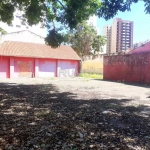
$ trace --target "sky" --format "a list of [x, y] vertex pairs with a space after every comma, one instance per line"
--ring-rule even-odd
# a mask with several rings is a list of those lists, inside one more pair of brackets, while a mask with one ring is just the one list
[[111, 19], [107, 21], [106, 21], [103, 19], [102, 18], [98, 19], [98, 26], [100, 30], [100, 35], [104, 34], [103, 33], [103, 26], [107, 25], [111, 25], [113, 21], [114, 18], [118, 18], [122, 18], [122, 20], [129, 20], [134, 22], [133, 37], [133, 43], [142, 42], [147, 40], [148, 38], [150, 41], [150, 14], [146, 14], [144, 11], [145, 7], [144, 9], [144, 2], [142, 1], [137, 2], [139, 3], [132, 4], [131, 9], [131, 11], [127, 12], [128, 11], [124, 12], [118, 12], [118, 15], [117, 15], [112, 19]]

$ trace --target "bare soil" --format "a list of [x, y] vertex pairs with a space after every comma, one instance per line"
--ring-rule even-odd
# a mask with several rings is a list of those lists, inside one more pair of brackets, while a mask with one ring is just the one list
[[89, 149], [98, 150], [150, 150], [150, 87], [146, 85], [131, 84], [112, 82], [94, 79], [74, 78], [66, 78], [36, 79], [37, 78], [27, 79], [0, 79], [0, 149], [5, 150], [5, 149], [24, 150], [62, 150], [91, 150]]

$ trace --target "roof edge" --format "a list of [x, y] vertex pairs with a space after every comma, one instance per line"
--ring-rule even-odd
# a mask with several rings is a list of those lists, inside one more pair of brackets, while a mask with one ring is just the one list
[[33, 58], [46, 59], [54, 59], [67, 60], [79, 60], [77, 61], [81, 60], [81, 58], [79, 59], [69, 59], [63, 58], [65, 59], [61, 58], [53, 58], [55, 57], [51, 58], [41, 57], [31, 56], [33, 57], [29, 56], [28, 57], [26, 56], [27, 57], [20, 55], [16, 56], [18, 55], [1, 55], [0, 53], [0, 56], [9, 57], [18, 57], [29, 58]]
[[18, 33], [26, 31], [31, 33], [44, 39], [45, 38], [29, 30], [19, 30], [21, 31], [11, 32], [6, 34], [3, 36], [10, 34]]

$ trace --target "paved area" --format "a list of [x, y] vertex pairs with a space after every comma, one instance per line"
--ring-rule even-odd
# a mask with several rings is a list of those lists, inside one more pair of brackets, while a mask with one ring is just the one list
[[107, 99], [114, 98], [119, 100], [120, 99], [130, 99], [130, 101], [126, 102], [125, 105], [137, 105], [135, 106], [141, 105], [150, 106], [150, 87], [145, 85], [134, 84], [130, 84], [113, 82], [106, 81], [93, 79], [77, 78], [48, 78], [50, 79], [44, 78], [24, 78], [20, 79], [1, 79], [0, 82], [9, 83], [33, 85], [40, 84], [51, 84], [55, 85], [60, 92], [71, 92], [78, 95], [75, 96], [85, 99], [94, 99], [92, 98], [98, 99], [102, 98], [103, 99]]
[[82, 78], [49, 78], [51, 79], [41, 78], [38, 79], [34, 78], [24, 78], [20, 79], [0, 79], [0, 150], [50, 150], [92, 150], [149, 150], [150, 148], [150, 88], [145, 85], [129, 84]]

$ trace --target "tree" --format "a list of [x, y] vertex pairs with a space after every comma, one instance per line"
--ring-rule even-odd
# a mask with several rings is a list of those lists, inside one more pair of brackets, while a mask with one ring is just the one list
[[[140, 0], [110, 0], [112, 1], [108, 0], [102, 0], [102, 1], [101, 5], [97, 11], [98, 12], [98, 16], [103, 18], [107, 20], [115, 16], [118, 12], [119, 11], [123, 12], [127, 11], [131, 11], [131, 7], [130, 9], [132, 3], [137, 3], [138, 1], [142, 1]], [[148, 0], [143, 0], [145, 4], [144, 7], [145, 5], [145, 10], [144, 10], [146, 14], [150, 14], [150, 1]]]
[[57, 47], [62, 43], [64, 38], [62, 34], [62, 31], [64, 28], [68, 30], [73, 30], [71, 29], [75, 28], [78, 23], [88, 19], [90, 15], [96, 14], [96, 10], [99, 8], [100, 4], [99, 0], [0, 0], [0, 21], [7, 22], [5, 23], [11, 24], [11, 22], [13, 18], [13, 12], [17, 9], [22, 10], [24, 13], [23, 18], [23, 22], [31, 26], [40, 23], [48, 28], [48, 32], [49, 32], [46, 39], [45, 39], [47, 44], [51, 45], [53, 47]]
[[73, 49], [77, 52], [79, 56], [83, 58], [85, 56], [91, 54], [96, 54], [94, 53], [99, 52], [101, 51], [101, 47], [106, 44], [106, 38], [102, 36], [97, 35], [96, 30], [91, 26], [87, 25], [87, 23], [85, 22], [82, 23], [77, 25], [77, 27], [66, 36], [66, 43], [72, 46]]
[[7, 33], [4, 29], [0, 27], [0, 33], [2, 34], [6, 34]]
[[[11, 22], [13, 18], [13, 12], [17, 9], [22, 10], [24, 13], [23, 18], [23, 22], [31, 26], [40, 23], [48, 28], [48, 35], [45, 42], [53, 47], [56, 47], [60, 45], [63, 41], [64, 37], [61, 32], [65, 29], [70, 30], [74, 29], [77, 25], [77, 24], [83, 22], [81, 21], [86, 20], [92, 15], [97, 15], [106, 19], [106, 20], [111, 18], [115, 16], [116, 15], [118, 11], [129, 11], [132, 3], [136, 3], [139, 1], [137, 0], [100, 0], [47, 0], [0, 0], [0, 21], [7, 22], [5, 23], [11, 24]], [[145, 3], [145, 11], [146, 13], [150, 13], [150, 4], [149, 0], [143, 0]]]

